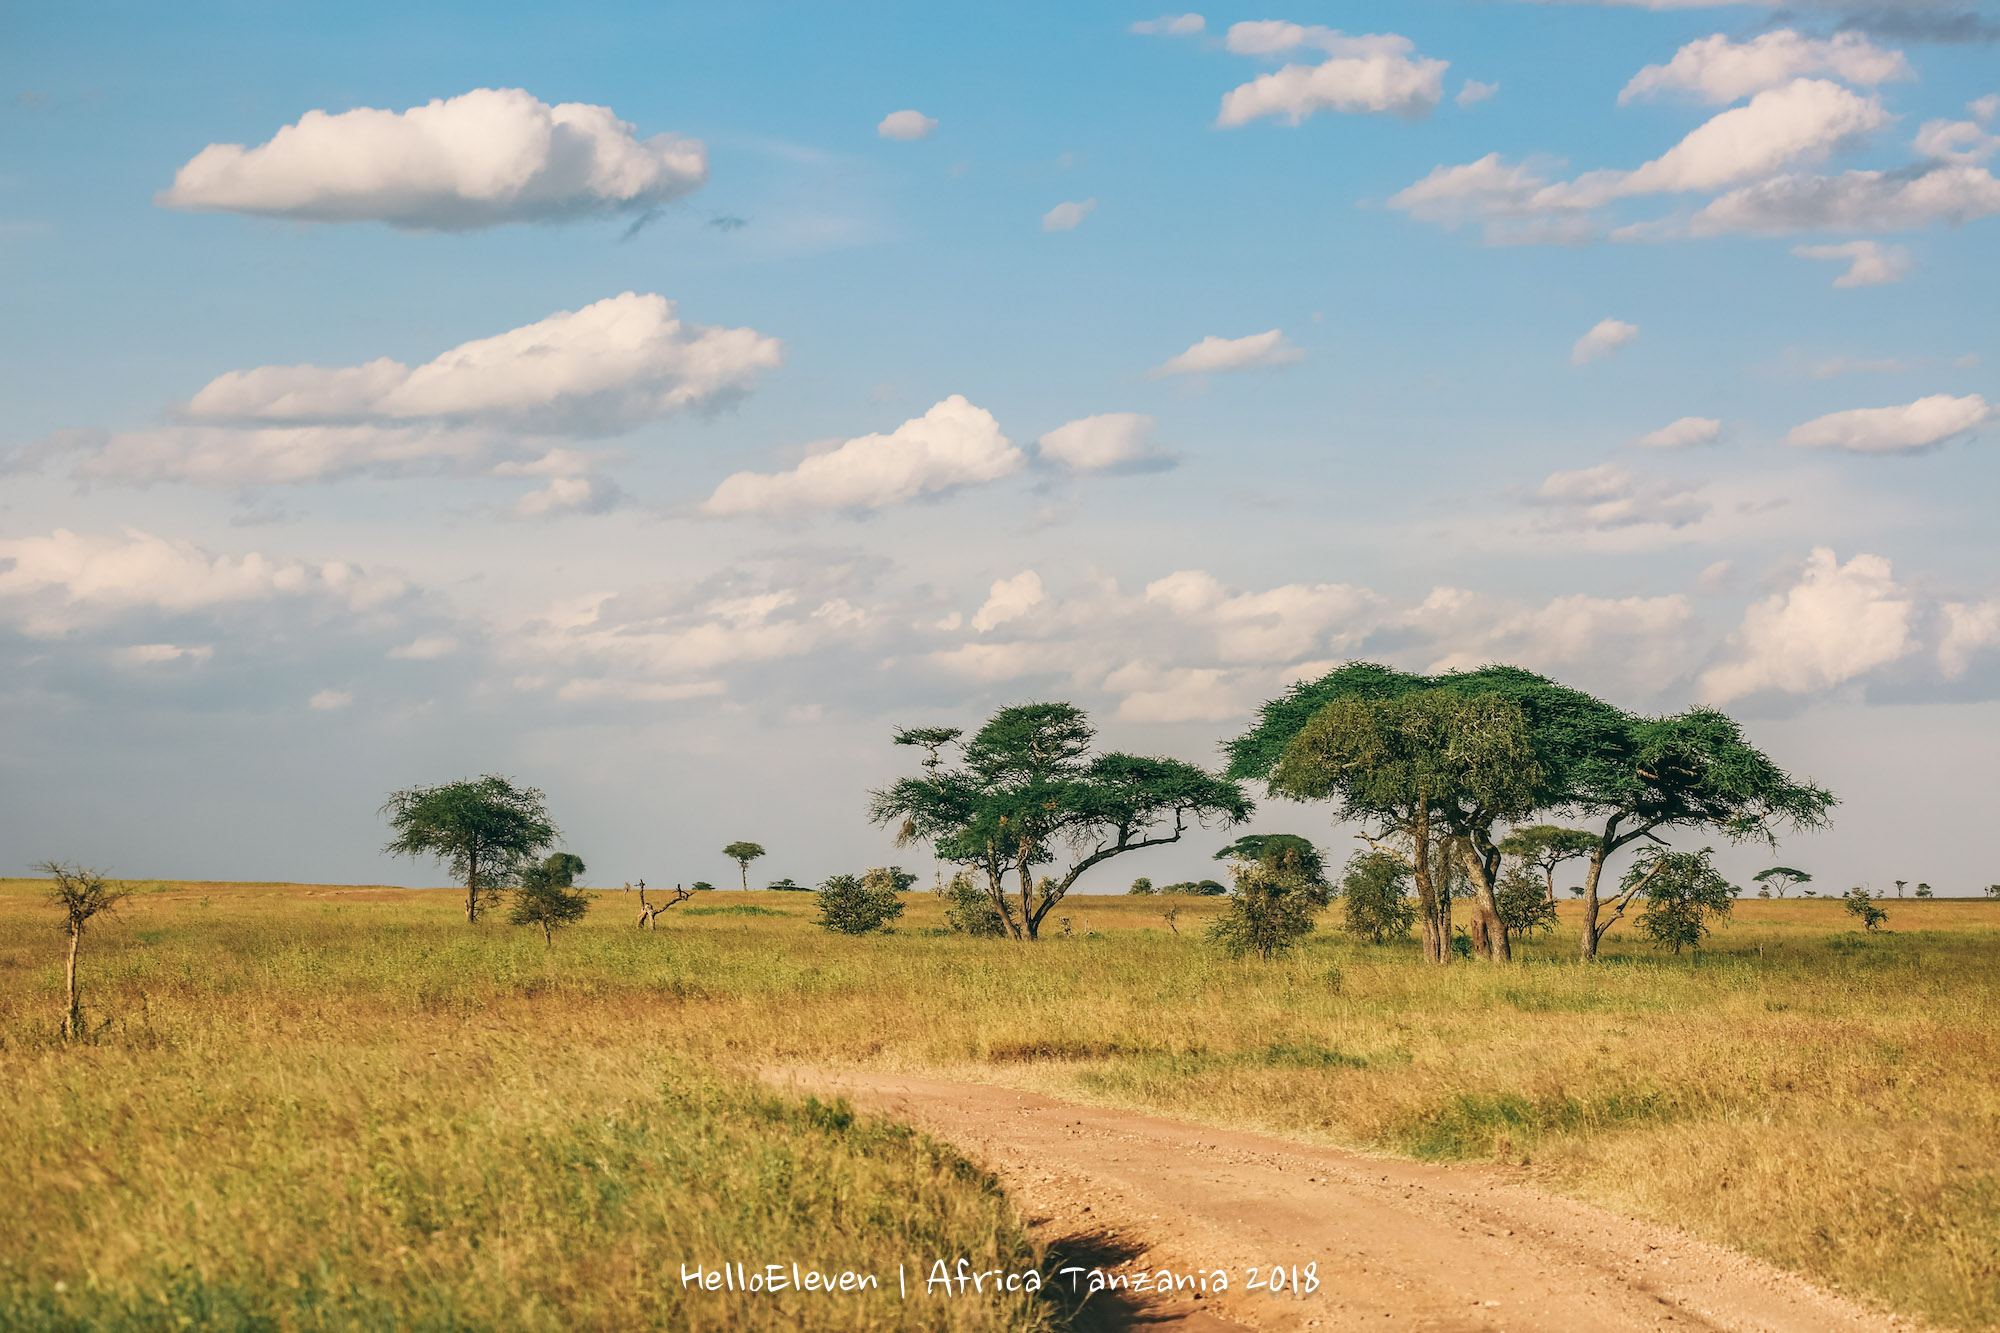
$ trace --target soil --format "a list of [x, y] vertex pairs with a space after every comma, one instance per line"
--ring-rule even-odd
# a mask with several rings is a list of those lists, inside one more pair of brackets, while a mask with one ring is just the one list
[[[1741, 1253], [1536, 1189], [1519, 1168], [1430, 1164], [1388, 1159], [1113, 1109], [1083, 1106], [999, 1086], [878, 1072], [789, 1069], [768, 1072], [769, 1081], [804, 1092], [838, 1096], [918, 1125], [994, 1171], [1039, 1237], [1070, 1265], [1116, 1272], [1228, 1273], [1229, 1290], [1166, 1296], [1109, 1291], [1085, 1303], [1095, 1325], [1212, 1333], [1232, 1329], [1423, 1330], [1441, 1333], [1616, 1333], [1623, 1330], [1754, 1330], [1760, 1333], [1884, 1333], [1918, 1327], [1913, 1321], [1876, 1312]], [[1318, 1290], [1246, 1290], [1251, 1268], [1267, 1284], [1271, 1266], [1317, 1276]]]

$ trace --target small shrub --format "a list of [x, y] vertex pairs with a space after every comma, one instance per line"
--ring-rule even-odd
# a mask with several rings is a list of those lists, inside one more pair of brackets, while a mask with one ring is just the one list
[[767, 891], [803, 892], [808, 891], [806, 886], [801, 885], [787, 877], [768, 883]]
[[1856, 885], [1843, 898], [1845, 910], [1859, 919], [1867, 932], [1875, 932], [1886, 922], [1887, 914], [1885, 910], [1875, 905], [1866, 888]]
[[1132, 895], [1153, 895], [1156, 891], [1153, 883], [1149, 877], [1139, 877], [1134, 880], [1128, 892]]
[[1624, 886], [1628, 890], [1643, 885], [1647, 904], [1635, 920], [1641, 934], [1658, 947], [1669, 948], [1676, 956], [1686, 949], [1698, 949], [1709, 933], [1708, 922], [1731, 914], [1737, 890], [1711, 865], [1712, 849], [1704, 848], [1700, 852], [1686, 853], [1655, 849], [1641, 855], [1627, 873]]
[[891, 922], [902, 915], [904, 906], [897, 894], [882, 887], [869, 888], [860, 877], [843, 874], [829, 877], [816, 892], [819, 910], [818, 925], [832, 932], [857, 935], [888, 929]]
[[1351, 935], [1378, 945], [1409, 936], [1418, 911], [1408, 892], [1410, 871], [1399, 859], [1384, 853], [1366, 851], [1348, 860], [1339, 889], [1344, 914], [1343, 929]]
[[899, 865], [869, 869], [861, 876], [863, 885], [872, 889], [885, 889], [891, 893], [900, 893], [908, 890], [916, 883], [917, 875], [903, 870]]
[[558, 852], [550, 855], [539, 864], [528, 866], [519, 872], [508, 918], [513, 925], [541, 927], [547, 944], [552, 944], [552, 930], [573, 924], [586, 916], [590, 895], [573, 887], [574, 877], [586, 870], [581, 859], [569, 853]]
[[1228, 887], [1212, 879], [1205, 879], [1198, 881], [1185, 881], [1165, 886], [1157, 890], [1159, 894], [1179, 894], [1193, 896], [1223, 896], [1229, 892]]
[[1315, 918], [1320, 908], [1312, 884], [1263, 864], [1241, 865], [1232, 870], [1237, 883], [1228, 910], [1209, 924], [1209, 938], [1237, 958], [1254, 952], [1261, 961], [1286, 953], [1315, 928]]
[[714, 891], [714, 887], [711, 883], [704, 881], [695, 881], [691, 886], [692, 891], [697, 892]]
[[1934, 895], [1932, 888], [1928, 883], [1919, 883], [1915, 891], [1915, 897], [1922, 899], [1932, 898]]
[[996, 905], [990, 895], [980, 890], [970, 874], [962, 872], [954, 875], [945, 890], [946, 918], [952, 932], [978, 938], [997, 938], [1009, 934], [1008, 926], [1002, 915], [1002, 908]]
[[1496, 887], [1495, 899], [1502, 923], [1511, 936], [1526, 937], [1538, 932], [1552, 932], [1558, 923], [1555, 906], [1548, 896], [1546, 885], [1527, 872], [1517, 868], [1504, 875]]

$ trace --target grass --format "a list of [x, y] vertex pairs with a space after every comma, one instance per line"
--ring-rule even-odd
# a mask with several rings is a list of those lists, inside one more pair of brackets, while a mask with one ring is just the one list
[[[12, 1103], [0, 1187], [30, 1207], [0, 1219], [0, 1326], [173, 1327], [164, 1311], [197, 1311], [195, 1327], [761, 1326], [798, 1324], [799, 1310], [685, 1297], [671, 1278], [681, 1257], [771, 1254], [883, 1271], [936, 1254], [1036, 1259], [1005, 1199], [950, 1154], [896, 1127], [751, 1091], [754, 1070], [778, 1064], [846, 1064], [945, 1073], [1381, 1152], [1519, 1163], [1551, 1187], [1727, 1243], [1903, 1311], [1967, 1329], [2000, 1326], [2000, 1098], [1991, 1075], [2000, 1054], [2000, 903], [1890, 902], [1890, 934], [1859, 936], [1837, 902], [1751, 900], [1699, 955], [1662, 957], [1621, 932], [1597, 966], [1576, 965], [1571, 933], [1527, 945], [1520, 966], [1424, 968], [1410, 946], [1367, 947], [1324, 935], [1282, 962], [1228, 961], [1198, 938], [1216, 903], [1186, 900], [1174, 935], [1154, 899], [1072, 899], [1073, 936], [1029, 948], [939, 935], [941, 904], [916, 893], [895, 935], [851, 939], [818, 932], [789, 899], [721, 890], [637, 932], [614, 891], [550, 949], [531, 931], [463, 924], [449, 893], [202, 884], [141, 895], [85, 945], [86, 1004], [100, 1029], [94, 1046], [62, 1051], [49, 1040], [60, 1009], [57, 940], [27, 881], [0, 882], [0, 1085]], [[810, 1327], [1028, 1327], [1056, 1316], [1036, 1307], [822, 1299]]]

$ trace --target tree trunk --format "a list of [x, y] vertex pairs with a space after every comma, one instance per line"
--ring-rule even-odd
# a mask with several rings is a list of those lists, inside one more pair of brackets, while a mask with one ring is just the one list
[[1586, 871], [1583, 913], [1580, 928], [1580, 959], [1586, 962], [1595, 961], [1599, 948], [1599, 913], [1600, 905], [1599, 888], [1602, 871], [1616, 839], [1616, 832], [1620, 817], [1615, 815], [1607, 819], [1604, 831], [1590, 857]]
[[1441, 896], [1431, 872], [1432, 864], [1428, 808], [1421, 801], [1417, 807], [1412, 826], [1412, 870], [1418, 891], [1424, 958], [1432, 964], [1445, 965], [1450, 962], [1450, 911], [1448, 894], [1449, 876], [1446, 876], [1446, 894]]
[[1474, 909], [1472, 931], [1476, 954], [1490, 961], [1511, 962], [1511, 948], [1498, 908], [1493, 884], [1500, 856], [1488, 837], [1474, 835], [1464, 839], [1461, 845], [1461, 858], [1467, 868], [1474, 891]]
[[552, 934], [550, 926], [545, 919], [541, 924], [545, 938], [545, 945], [552, 946]]
[[1027, 940], [1037, 940], [1040, 920], [1033, 910], [1033, 873], [1032, 858], [1024, 848], [1020, 866], [1022, 917]]
[[81, 926], [73, 923], [71, 927], [66, 973], [66, 1010], [63, 1025], [63, 1036], [66, 1041], [77, 1040], [81, 1034], [81, 1016], [77, 985], [77, 965]]
[[466, 917], [468, 924], [476, 924], [478, 903], [477, 898], [478, 872], [478, 857], [476, 850], [469, 857], [468, 868], [466, 908]]
[[743, 891], [747, 892], [747, 862], [740, 862], [739, 866], [741, 877], [741, 882]]

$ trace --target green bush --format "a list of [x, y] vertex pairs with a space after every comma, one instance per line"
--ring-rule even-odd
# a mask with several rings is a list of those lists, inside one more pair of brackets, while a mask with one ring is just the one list
[[961, 872], [953, 877], [945, 892], [947, 922], [952, 932], [979, 938], [994, 938], [1010, 934], [1001, 907], [996, 905], [991, 896], [977, 887], [971, 875]]
[[1156, 891], [1153, 883], [1149, 877], [1139, 877], [1134, 880], [1129, 891], [1130, 895], [1153, 895]]
[[1418, 908], [1409, 895], [1409, 869], [1398, 859], [1385, 853], [1368, 852], [1354, 855], [1345, 866], [1339, 892], [1343, 905], [1343, 931], [1378, 945], [1408, 936], [1415, 922]]
[[816, 892], [819, 914], [816, 922], [824, 929], [838, 933], [859, 935], [887, 929], [904, 912], [904, 905], [896, 893], [882, 886], [870, 887], [859, 877], [843, 874], [829, 877]]
[[1558, 921], [1555, 905], [1549, 898], [1546, 884], [1529, 873], [1517, 868], [1504, 875], [1496, 886], [1495, 900], [1503, 926], [1514, 938], [1555, 930]]
[[1885, 910], [1875, 905], [1867, 890], [1860, 886], [1854, 886], [1843, 898], [1845, 910], [1859, 919], [1867, 932], [1875, 932], [1886, 922], [1887, 914]]
[[767, 891], [808, 892], [806, 886], [798, 884], [788, 877], [771, 882], [767, 886]]
[[1315, 928], [1315, 918], [1321, 907], [1313, 883], [1262, 864], [1237, 866], [1233, 872], [1236, 882], [1228, 910], [1211, 922], [1208, 937], [1235, 958], [1254, 953], [1262, 961], [1288, 952]]
[[1698, 949], [1709, 933], [1708, 921], [1729, 916], [1738, 892], [1712, 865], [1710, 847], [1694, 853], [1675, 852], [1656, 848], [1640, 855], [1627, 873], [1624, 884], [1627, 890], [1643, 886], [1647, 904], [1635, 920], [1641, 935], [1659, 947], [1668, 948], [1677, 955], [1685, 949]]

